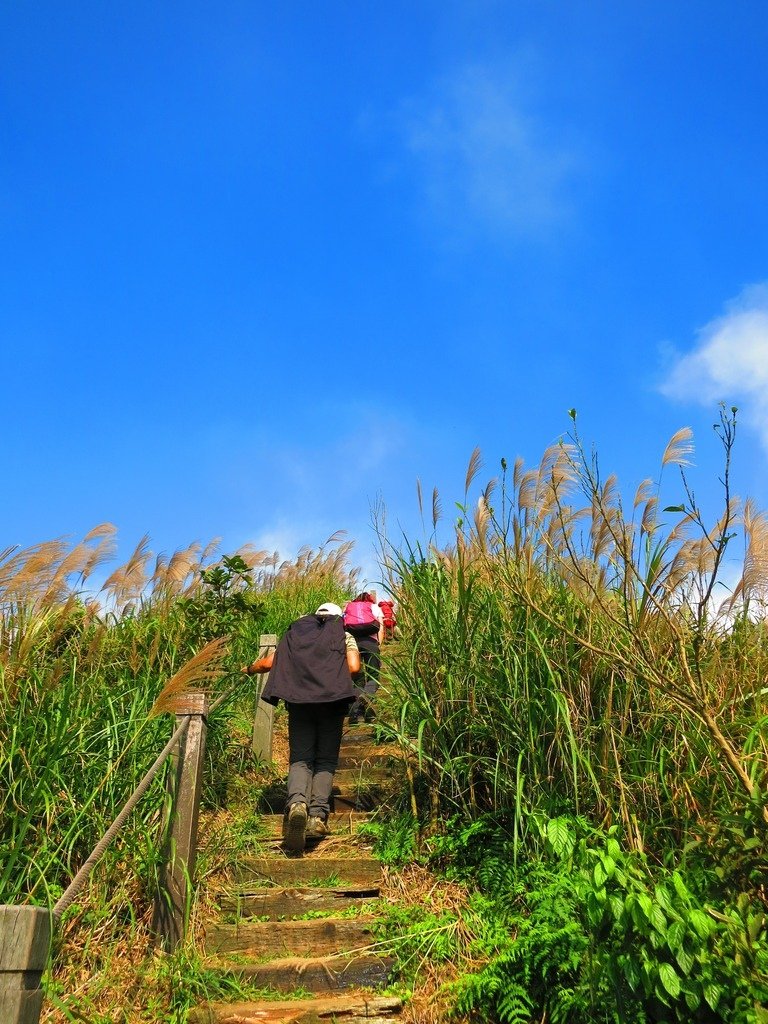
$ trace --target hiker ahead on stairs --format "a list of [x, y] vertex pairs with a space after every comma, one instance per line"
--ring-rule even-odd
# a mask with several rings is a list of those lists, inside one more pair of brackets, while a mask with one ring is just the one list
[[282, 698], [288, 710], [289, 756], [288, 793], [283, 832], [286, 846], [294, 851], [303, 850], [306, 836], [318, 838], [328, 834], [327, 821], [334, 774], [337, 768], [345, 715], [357, 696], [351, 676], [360, 670], [360, 658], [355, 638], [345, 632], [340, 606], [326, 602], [314, 614], [301, 617], [291, 624], [273, 653], [252, 663], [246, 670], [248, 674], [270, 671], [270, 675], [260, 698], [274, 705]]
[[380, 647], [384, 634], [383, 612], [370, 592], [362, 592], [344, 607], [344, 625], [346, 630], [357, 642], [363, 667], [364, 679], [364, 688], [357, 701], [350, 710], [350, 723], [356, 723], [362, 715], [367, 723], [374, 720], [373, 698], [377, 690], [381, 664]]

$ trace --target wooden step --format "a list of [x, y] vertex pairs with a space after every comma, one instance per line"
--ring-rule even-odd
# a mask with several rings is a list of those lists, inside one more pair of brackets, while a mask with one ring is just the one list
[[[398, 772], [377, 766], [369, 768], [346, 768], [338, 770], [334, 775], [333, 794], [345, 797], [344, 810], [348, 808], [359, 810], [364, 808], [356, 806], [355, 797], [361, 797], [366, 809], [374, 807], [377, 802], [375, 797], [382, 789], [391, 785], [393, 779], [397, 779]], [[280, 813], [284, 810], [287, 799], [287, 789], [284, 780], [273, 784], [263, 790], [260, 797], [260, 813], [272, 812]]]
[[[366, 812], [343, 812], [330, 815], [327, 822], [334, 837], [354, 835], [358, 826], [371, 819], [371, 815]], [[270, 838], [281, 838], [282, 834], [283, 820], [283, 814], [263, 815], [260, 822], [263, 836]]]
[[373, 743], [376, 739], [376, 731], [375, 727], [369, 724], [360, 724], [356, 725], [346, 725], [342, 737], [342, 746], [352, 743]]
[[362, 888], [380, 883], [381, 867], [379, 861], [371, 857], [336, 858], [309, 855], [293, 857], [255, 857], [242, 859], [235, 869], [239, 882], [252, 882], [256, 880], [270, 880], [279, 885], [294, 882], [304, 885], [334, 879], [333, 889], [337, 888], [336, 882]]
[[191, 1009], [188, 1015], [188, 1024], [256, 1024], [261, 1021], [267, 1024], [329, 1024], [336, 1019], [347, 1024], [389, 1024], [402, 1010], [402, 1001], [397, 997], [373, 995], [369, 993], [353, 993], [329, 997], [315, 997], [310, 999], [268, 1002], [211, 1003], [205, 1006]]
[[357, 772], [363, 780], [384, 781], [395, 779], [401, 774], [404, 767], [403, 761], [390, 755], [375, 755], [370, 757], [358, 755], [348, 757], [342, 752], [334, 779], [342, 772]]
[[400, 761], [402, 757], [399, 748], [391, 745], [385, 746], [375, 744], [347, 743], [340, 748], [340, 760], [351, 760], [373, 764], [383, 761]]
[[334, 789], [344, 794], [350, 790], [363, 790], [370, 789], [391, 782], [395, 773], [390, 766], [375, 765], [375, 766], [341, 768], [334, 773]]
[[259, 959], [294, 956], [313, 957], [344, 951], [361, 951], [375, 942], [372, 930], [373, 918], [360, 918], [342, 919], [325, 918], [312, 920], [290, 921], [274, 921], [211, 926], [206, 929], [204, 948], [208, 954], [243, 951]]
[[234, 912], [241, 918], [256, 917], [273, 919], [299, 917], [313, 911], [332, 911], [339, 912], [351, 906], [374, 904], [379, 894], [379, 885], [368, 884], [362, 888], [352, 886], [328, 888], [302, 888], [246, 890], [227, 896], [219, 901], [223, 912]]
[[366, 954], [344, 954], [313, 958], [292, 957], [260, 963], [252, 963], [229, 960], [223, 956], [209, 962], [208, 966], [217, 971], [245, 978], [261, 987], [270, 987], [280, 992], [289, 992], [299, 988], [312, 992], [331, 992], [360, 987], [383, 987], [388, 983], [394, 964], [394, 958]]

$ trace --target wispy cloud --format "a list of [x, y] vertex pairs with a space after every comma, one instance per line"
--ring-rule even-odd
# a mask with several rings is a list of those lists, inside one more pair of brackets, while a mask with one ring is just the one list
[[575, 151], [568, 148], [545, 121], [526, 107], [520, 83], [527, 68], [501, 69], [472, 65], [439, 82], [428, 95], [406, 101], [399, 116], [408, 150], [418, 164], [426, 196], [438, 213], [453, 225], [466, 224], [467, 218], [507, 234], [531, 236], [562, 221], [569, 213], [567, 187], [579, 163]]
[[740, 406], [746, 419], [759, 433], [764, 446], [768, 449], [768, 283], [746, 287], [739, 296], [727, 303], [724, 314], [711, 321], [697, 332], [697, 342], [693, 350], [683, 355], [675, 356], [660, 389], [667, 397], [711, 404], [719, 401]]

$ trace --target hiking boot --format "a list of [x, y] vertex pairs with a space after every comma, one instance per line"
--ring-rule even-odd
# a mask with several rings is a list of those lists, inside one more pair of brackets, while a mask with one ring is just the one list
[[331, 832], [327, 823], [322, 817], [317, 816], [313, 816], [308, 819], [306, 834], [306, 839], [319, 839], [327, 837]]
[[307, 824], [307, 806], [304, 802], [292, 804], [288, 809], [283, 819], [283, 842], [287, 849], [297, 852], [302, 851], [305, 845], [305, 832]]

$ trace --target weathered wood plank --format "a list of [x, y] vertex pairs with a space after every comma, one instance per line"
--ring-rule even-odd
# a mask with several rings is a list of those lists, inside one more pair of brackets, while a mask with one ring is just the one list
[[344, 858], [333, 858], [305, 856], [292, 858], [269, 857], [255, 858], [244, 858], [240, 863], [237, 870], [239, 881], [244, 882], [268, 879], [278, 884], [296, 882], [306, 884], [316, 881], [322, 882], [333, 878], [345, 884], [365, 885], [378, 884], [381, 876], [381, 867], [378, 860], [368, 857]]
[[206, 736], [207, 696], [201, 692], [178, 694], [175, 704], [177, 726], [185, 717], [189, 717], [189, 726], [179, 742], [169, 780], [172, 797], [164, 842], [163, 862], [159, 875], [153, 914], [152, 928], [166, 949], [173, 950], [184, 938], [188, 921], [196, 867], [198, 825]]
[[328, 1024], [338, 1018], [346, 1024], [389, 1022], [398, 1015], [402, 1007], [402, 1000], [396, 997], [372, 995], [368, 993], [356, 994], [286, 1001], [241, 1002], [228, 1004], [214, 1003], [189, 1010], [188, 1024], [256, 1024], [261, 1021], [270, 1024]]
[[219, 957], [212, 965], [216, 970], [246, 978], [260, 986], [271, 987], [280, 992], [288, 992], [300, 987], [311, 992], [333, 992], [355, 987], [374, 987], [387, 985], [394, 963], [392, 957], [381, 957], [371, 954], [350, 956], [333, 956], [310, 959], [300, 958], [288, 958], [261, 963], [235, 963]]
[[313, 911], [332, 911], [339, 912], [353, 905], [373, 904], [379, 894], [379, 886], [369, 886], [363, 890], [353, 888], [339, 889], [306, 888], [300, 889], [266, 889], [256, 893], [244, 893], [225, 898], [220, 901], [222, 911], [235, 913], [241, 918], [256, 917], [273, 919], [299, 917]]
[[[274, 706], [261, 700], [260, 696], [268, 680], [269, 672], [261, 675], [261, 684], [258, 688], [252, 742], [252, 749], [256, 757], [264, 761], [271, 761], [273, 748], [273, 732]], [[277, 636], [273, 634], [261, 634], [258, 658], [265, 657], [269, 652], [274, 650], [277, 644]]]
[[337, 919], [326, 918], [317, 920], [275, 921], [211, 926], [206, 930], [204, 946], [207, 953], [246, 951], [255, 957], [264, 958], [283, 958], [287, 956], [322, 956], [337, 952], [356, 950], [360, 951], [374, 942], [372, 931], [373, 919]]
[[42, 1003], [43, 994], [40, 985], [40, 979], [48, 958], [51, 935], [51, 918], [48, 909], [29, 906], [4, 906], [0, 907], [0, 1008], [2, 1024], [38, 1024]]

